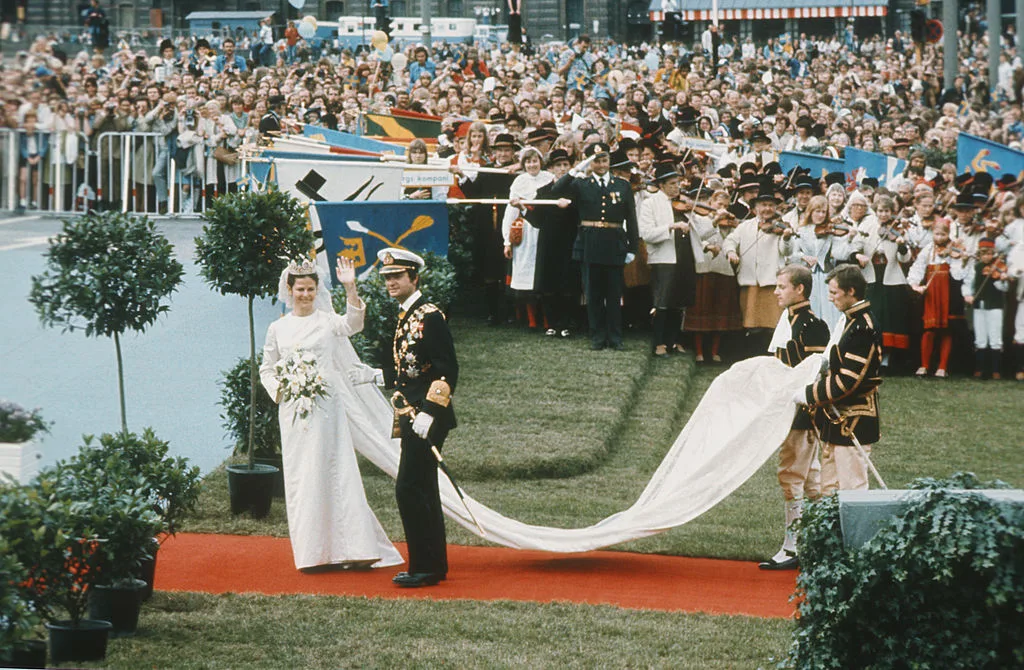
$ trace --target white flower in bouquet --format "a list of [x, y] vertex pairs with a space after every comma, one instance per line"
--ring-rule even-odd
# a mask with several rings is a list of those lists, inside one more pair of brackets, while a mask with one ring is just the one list
[[306, 419], [314, 408], [317, 398], [328, 396], [327, 383], [319, 372], [317, 359], [313, 353], [297, 348], [275, 364], [275, 375], [281, 387], [281, 402], [296, 401], [296, 417]]

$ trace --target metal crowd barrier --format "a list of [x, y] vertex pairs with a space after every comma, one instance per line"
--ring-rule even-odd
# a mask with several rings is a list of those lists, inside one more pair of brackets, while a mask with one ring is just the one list
[[83, 213], [93, 209], [109, 209], [155, 216], [165, 215], [194, 216], [202, 214], [214, 197], [248, 183], [248, 162], [242, 161], [236, 166], [223, 165], [212, 159], [212, 149], [202, 146], [180, 153], [174, 135], [137, 132], [105, 132], [91, 139], [81, 132], [56, 131], [36, 134], [36, 144], [47, 148], [37, 166], [27, 166], [21, 157], [28, 139], [24, 130], [2, 129], [0, 133], [0, 211], [35, 211], [53, 213]]

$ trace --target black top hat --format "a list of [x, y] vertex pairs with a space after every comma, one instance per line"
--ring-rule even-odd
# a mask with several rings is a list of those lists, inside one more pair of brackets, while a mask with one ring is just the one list
[[973, 183], [975, 175], [969, 172], [967, 172], [957, 175], [954, 181], [956, 188], [963, 189]]
[[752, 133], [750, 137], [750, 142], [752, 143], [759, 142], [770, 143], [771, 141], [763, 131], [757, 130]]
[[322, 175], [315, 170], [310, 170], [300, 181], [296, 182], [295, 187], [304, 195], [314, 201], [319, 202], [327, 200], [319, 192], [320, 188], [325, 184], [326, 180]]
[[499, 133], [492, 144], [491, 143], [492, 148], [506, 147], [515, 148], [519, 146], [515, 139], [514, 136], [508, 133]]
[[569, 156], [566, 150], [559, 148], [551, 151], [548, 156], [548, 165], [550, 166], [562, 161], [570, 162]]
[[800, 175], [793, 180], [793, 191], [795, 192], [802, 189], [809, 189], [814, 191], [818, 191], [818, 183], [808, 175]]
[[995, 186], [1001, 191], [1006, 191], [1016, 189], [1020, 184], [1020, 183], [1013, 174], [1006, 173], [1001, 176], [1001, 178], [995, 182]]
[[844, 172], [836, 171], [827, 174], [824, 179], [825, 179], [826, 188], [834, 184], [838, 184], [845, 187], [846, 181], [846, 176]]
[[602, 142], [597, 142], [587, 146], [585, 150], [585, 157], [608, 155], [610, 152], [608, 145]]
[[974, 192], [979, 193], [983, 193], [987, 196], [994, 183], [994, 178], [990, 173], [984, 172], [978, 172], [974, 174], [973, 187]]
[[783, 174], [782, 168], [779, 162], [775, 161], [772, 161], [767, 163], [762, 167], [761, 172], [764, 175], [772, 176], [773, 175], [779, 175]]
[[741, 175], [748, 174], [756, 174], [758, 171], [757, 164], [751, 161], [746, 161], [739, 166], [739, 172]]
[[874, 188], [878, 188], [879, 182], [877, 178], [871, 177], [865, 177], [860, 181], [860, 186], [865, 187]]
[[610, 153], [610, 168], [615, 169], [628, 169], [634, 167], [635, 165], [627, 156], [624, 150], [618, 149]]
[[766, 201], [778, 202], [779, 198], [770, 180], [763, 180], [759, 185], [759, 189], [757, 194], [753, 201], [755, 203]]
[[972, 191], [971, 196], [973, 202], [976, 207], [984, 207], [987, 203], [989, 198], [988, 193], [976, 191]]
[[717, 170], [717, 174], [721, 177], [726, 178], [732, 178], [736, 173], [736, 166], [734, 163], [730, 163]]
[[972, 209], [976, 207], [976, 203], [970, 190], [966, 189], [959, 193], [954, 203], [950, 207], [953, 209]]
[[526, 139], [526, 144], [530, 145], [541, 142], [550, 140], [551, 136], [546, 129], [538, 128], [528, 132]]
[[736, 190], [745, 190], [751, 188], [758, 188], [761, 186], [761, 182], [755, 174], [750, 173], [742, 175], [742, 176], [736, 186]]
[[506, 126], [509, 124], [514, 122], [519, 124], [521, 127], [525, 126], [525, 122], [522, 117], [515, 113], [511, 113], [506, 117], [504, 122]]
[[680, 176], [673, 161], [661, 161], [655, 167], [654, 181], [659, 183], [667, 180], [673, 177], [678, 177]]
[[267, 99], [268, 107], [272, 109], [286, 103], [286, 98], [282, 95], [272, 95]]
[[664, 134], [664, 129], [660, 123], [656, 122], [650, 122], [644, 125], [642, 134], [644, 139], [659, 140]]

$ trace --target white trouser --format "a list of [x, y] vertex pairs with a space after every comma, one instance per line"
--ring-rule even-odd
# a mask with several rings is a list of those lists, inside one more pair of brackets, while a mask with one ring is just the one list
[[975, 336], [975, 346], [977, 350], [988, 348], [1001, 351], [1002, 347], [1003, 309], [974, 309], [973, 325]]
[[[1024, 345], [1024, 299], [1018, 302], [1015, 321], [1015, 331], [1014, 340], [1016, 344]], [[1017, 280], [1024, 282], [1024, 278]]]

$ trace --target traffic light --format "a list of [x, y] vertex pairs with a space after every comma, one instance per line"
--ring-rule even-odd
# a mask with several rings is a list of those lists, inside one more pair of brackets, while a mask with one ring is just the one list
[[926, 26], [927, 18], [925, 12], [919, 9], [916, 9], [910, 12], [911, 32], [911, 36], [914, 43], [923, 44], [926, 40]]

